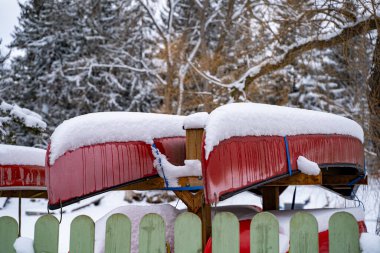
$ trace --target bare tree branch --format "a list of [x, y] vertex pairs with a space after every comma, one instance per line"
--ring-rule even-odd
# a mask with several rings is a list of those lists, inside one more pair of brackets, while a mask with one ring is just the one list
[[290, 64], [299, 56], [305, 52], [315, 49], [322, 49], [326, 48], [342, 43], [351, 39], [358, 35], [367, 33], [372, 30], [376, 30], [376, 23], [380, 18], [378, 17], [371, 17], [371, 18], [361, 21], [351, 26], [342, 29], [341, 32], [334, 34], [330, 36], [325, 36], [322, 38], [317, 39], [308, 41], [304, 43], [294, 46], [284, 54], [280, 56], [273, 60], [267, 60], [256, 66], [247, 71], [243, 76], [247, 76], [246, 85], [248, 85], [254, 81], [254, 80], [259, 78], [274, 71], [282, 68]]
[[222, 83], [209, 75], [204, 73], [201, 74], [197, 68], [192, 63], [191, 65], [202, 77], [220, 86], [231, 88], [235, 87], [241, 90], [242, 83], [245, 83], [245, 87], [249, 86], [253, 81], [265, 75], [269, 74], [290, 64], [299, 56], [308, 51], [315, 49], [325, 49], [349, 40], [359, 35], [368, 33], [370, 31], [377, 29], [376, 23], [380, 21], [380, 17], [372, 16], [358, 22], [353, 25], [343, 28], [340, 32], [336, 33], [318, 36], [315, 38], [306, 39], [305, 42], [296, 44], [287, 48], [285, 53], [279, 56], [265, 60], [245, 72], [236, 80], [230, 83]]

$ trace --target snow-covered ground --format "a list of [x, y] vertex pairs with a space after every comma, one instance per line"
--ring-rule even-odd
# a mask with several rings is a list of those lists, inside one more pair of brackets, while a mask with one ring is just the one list
[[[131, 205], [151, 205], [145, 201], [129, 203], [124, 200], [125, 192], [121, 191], [114, 191], [91, 198], [63, 208], [62, 222], [60, 226], [60, 243], [59, 252], [67, 253], [69, 244], [69, 229], [72, 220], [79, 215], [89, 215], [95, 222], [112, 210], [121, 206]], [[305, 209], [329, 207], [351, 207], [359, 205], [359, 201], [346, 201], [335, 194], [318, 187], [312, 186], [305, 186], [301, 187], [297, 187], [296, 202], [299, 205], [304, 205]], [[33, 238], [34, 232], [34, 225], [37, 219], [43, 214], [47, 212], [47, 200], [39, 199], [32, 200], [28, 199], [22, 199], [22, 223], [21, 236], [26, 237]], [[377, 201], [379, 192], [376, 187], [362, 187], [358, 193], [358, 198], [365, 204], [366, 221], [367, 227], [369, 232], [374, 233], [375, 229], [378, 209], [378, 205]], [[261, 198], [248, 192], [244, 192], [217, 204], [218, 206], [229, 205], [255, 205], [261, 207]], [[18, 207], [18, 199], [9, 199], [6, 207], [0, 210], [0, 216], [8, 215], [14, 217], [17, 221]], [[290, 205], [293, 195], [294, 187], [290, 187], [281, 195], [280, 202], [282, 208]], [[173, 201], [168, 203], [180, 209], [184, 209], [185, 205], [180, 201]], [[59, 219], [59, 210], [55, 210], [54, 215]], [[4, 198], [0, 198], [0, 208], [3, 206]], [[97, 205], [92, 204], [100, 200]]]

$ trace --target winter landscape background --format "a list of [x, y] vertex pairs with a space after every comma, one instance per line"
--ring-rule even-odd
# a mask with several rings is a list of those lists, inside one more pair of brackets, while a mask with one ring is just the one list
[[[2, 143], [32, 146], [46, 148], [51, 134], [60, 123], [75, 116], [98, 111], [124, 111], [155, 112], [186, 115], [202, 111], [208, 112], [223, 104], [239, 101], [247, 101], [296, 107], [329, 112], [351, 118], [360, 124], [365, 132], [365, 153], [370, 185], [359, 190], [357, 201], [346, 201], [333, 194], [314, 187], [307, 187], [298, 192], [297, 200], [307, 208], [358, 206], [360, 202], [364, 203], [369, 229], [380, 234], [379, 209], [380, 99], [380, 2], [375, 0], [310, 0], [304, 1], [284, 0], [144, 0], [25, 0], [20, 3], [20, 15], [10, 41], [1, 44], [0, 59], [0, 137]], [[116, 206], [128, 204], [124, 199], [125, 193], [106, 194], [96, 207], [89, 199], [90, 205], [72, 213], [73, 206], [62, 217], [67, 230], [72, 218], [84, 212], [97, 219]], [[22, 233], [32, 238], [32, 228], [38, 214], [46, 212], [46, 200], [23, 200], [25, 221]], [[17, 216], [17, 200], [0, 198], [0, 215]], [[261, 205], [261, 200], [252, 194], [243, 194], [229, 201], [236, 203]], [[293, 189], [288, 189], [282, 197], [282, 207], [291, 200]], [[177, 201], [158, 197], [158, 201], [177, 205]], [[1, 14], [0, 23], [12, 22], [6, 14]], [[136, 198], [133, 203], [145, 204], [147, 199]], [[5, 0], [0, 0], [0, 13], [4, 13]]]

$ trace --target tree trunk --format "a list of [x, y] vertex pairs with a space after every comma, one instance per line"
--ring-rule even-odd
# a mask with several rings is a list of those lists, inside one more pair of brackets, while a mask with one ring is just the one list
[[[368, 89], [369, 87], [368, 96], [368, 104], [370, 112], [370, 127], [371, 139], [374, 150], [378, 157], [376, 163], [377, 165], [379, 164], [380, 150], [380, 35], [378, 34], [374, 51], [372, 65], [370, 75], [368, 79]], [[380, 173], [379, 167], [377, 166], [375, 164], [374, 168], [377, 168], [377, 171], [372, 171], [375, 173]]]

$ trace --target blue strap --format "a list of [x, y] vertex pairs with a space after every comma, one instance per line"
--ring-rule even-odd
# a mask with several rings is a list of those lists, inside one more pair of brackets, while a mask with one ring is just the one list
[[202, 190], [203, 188], [203, 186], [190, 186], [186, 187], [166, 187], [159, 190], [164, 190], [179, 191], [185, 191], [198, 190]]
[[292, 170], [290, 156], [289, 148], [288, 145], [289, 147], [288, 143], [287, 136], [284, 136], [284, 140], [286, 149], [286, 152], [287, 162], [289, 175], [292, 175]]
[[169, 185], [168, 180], [167, 180], [165, 175], [164, 168], [163, 168], [160, 156], [160, 153], [158, 149], [155, 144], [154, 142], [152, 145], [152, 147], [157, 155], [158, 159], [159, 167], [160, 165], [163, 175], [163, 177], [165, 184], [166, 189]]
[[362, 175], [360, 176], [359, 176], [347, 184], [349, 186], [355, 185], [356, 183], [357, 182], [363, 178], [365, 177]]

